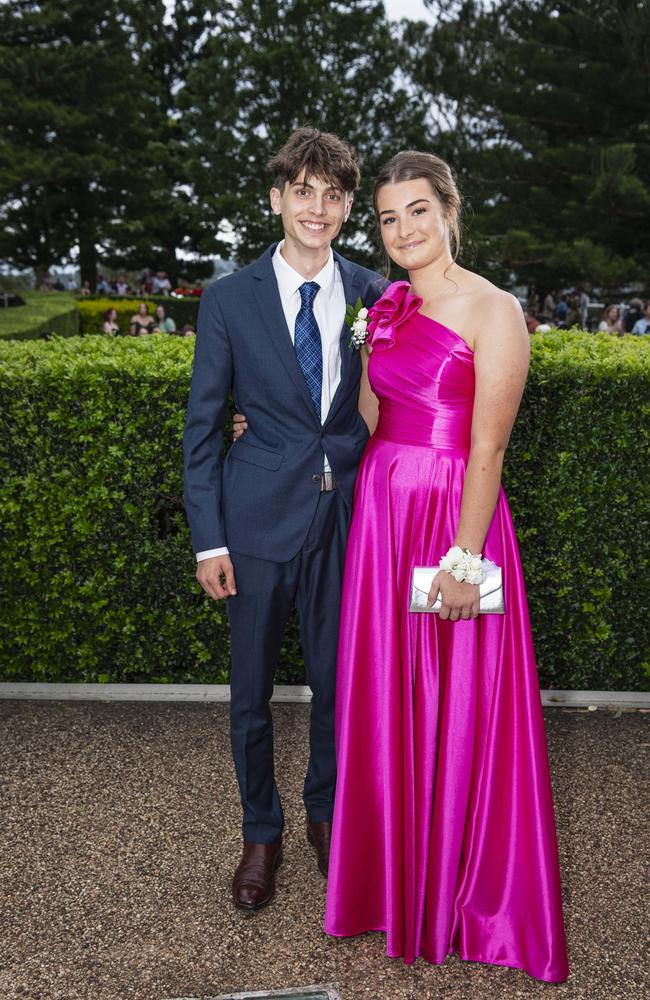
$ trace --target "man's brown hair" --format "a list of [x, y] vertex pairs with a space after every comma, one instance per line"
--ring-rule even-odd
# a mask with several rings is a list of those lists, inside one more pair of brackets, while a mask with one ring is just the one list
[[273, 186], [283, 192], [285, 184], [293, 184], [304, 170], [304, 180], [314, 177], [333, 184], [344, 192], [354, 192], [360, 183], [360, 172], [355, 152], [350, 146], [334, 134], [307, 127], [302, 127], [293, 132], [285, 144], [270, 161], [268, 165], [273, 177]]

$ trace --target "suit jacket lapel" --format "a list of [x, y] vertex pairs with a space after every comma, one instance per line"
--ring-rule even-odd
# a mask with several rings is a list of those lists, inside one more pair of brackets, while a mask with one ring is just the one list
[[[341, 400], [346, 398], [349, 390], [349, 383], [354, 377], [358, 377], [358, 364], [355, 364], [355, 359], [358, 355], [357, 351], [348, 347], [351, 331], [343, 320], [340, 338], [341, 366], [341, 380], [331, 403], [326, 420], [327, 423], [334, 413]], [[361, 293], [362, 287], [362, 277], [356, 266], [335, 252], [334, 256], [338, 264], [344, 289], [346, 304], [354, 305]]]
[[275, 250], [275, 244], [266, 251], [253, 267], [254, 291], [258, 306], [271, 339], [286, 369], [296, 388], [304, 400], [313, 419], [317, 419], [307, 384], [296, 355], [293, 343], [288, 329], [272, 262], [272, 257]]

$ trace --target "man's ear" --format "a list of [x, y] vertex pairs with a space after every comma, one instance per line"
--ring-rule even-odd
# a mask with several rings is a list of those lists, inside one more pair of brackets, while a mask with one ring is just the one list
[[281, 191], [276, 187], [271, 187], [269, 195], [271, 207], [273, 214], [277, 215], [281, 215]]
[[347, 222], [351, 211], [354, 199], [354, 195], [352, 193], [346, 192], [345, 196], [346, 200], [345, 210], [344, 215], [344, 222]]

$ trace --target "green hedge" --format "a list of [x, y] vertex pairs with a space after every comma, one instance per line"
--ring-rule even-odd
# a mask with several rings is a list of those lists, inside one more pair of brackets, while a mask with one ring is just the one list
[[63, 292], [42, 292], [21, 290], [20, 295], [26, 305], [0, 309], [0, 339], [19, 340], [39, 339], [55, 335], [69, 337], [79, 334], [79, 317], [75, 300], [70, 294]]
[[[182, 506], [181, 436], [192, 361], [192, 342], [179, 338], [91, 338], [0, 345], [0, 559], [4, 568], [0, 596], [0, 676], [5, 679], [65, 681], [225, 681], [228, 647], [224, 606], [204, 598], [195, 580], [195, 565]], [[648, 434], [650, 410], [650, 339], [552, 333], [534, 336], [530, 378], [507, 458], [506, 484], [520, 542], [543, 687], [649, 689], [649, 532]], [[288, 632], [279, 680], [302, 680], [295, 622]]]
[[199, 297], [186, 298], [144, 296], [140, 298], [121, 298], [115, 297], [93, 298], [77, 298], [80, 320], [80, 333], [102, 333], [104, 312], [109, 308], [116, 309], [118, 316], [117, 321], [122, 334], [129, 334], [131, 317], [137, 312], [139, 304], [144, 301], [147, 305], [149, 313], [153, 315], [158, 304], [165, 306], [166, 315], [174, 320], [179, 333], [185, 325], [190, 324], [195, 329], [198, 315]]

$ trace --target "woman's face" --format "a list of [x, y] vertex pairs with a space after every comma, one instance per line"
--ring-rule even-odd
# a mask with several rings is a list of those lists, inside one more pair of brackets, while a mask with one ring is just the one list
[[412, 180], [383, 185], [377, 193], [377, 209], [383, 244], [392, 260], [406, 270], [413, 271], [425, 267], [438, 259], [449, 255], [449, 223], [442, 204], [426, 178]]
[[111, 309], [109, 315], [109, 321], [114, 323], [117, 319], [117, 313], [116, 309]]
[[611, 307], [608, 311], [607, 318], [610, 323], [615, 323], [618, 318], [618, 309], [615, 307]]
[[142, 317], [147, 315], [147, 307], [145, 303], [141, 303], [139, 306], [139, 313]]
[[156, 309], [156, 310], [155, 314], [157, 319], [162, 320], [164, 320], [165, 316], [165, 312], [163, 307], [159, 305]]

